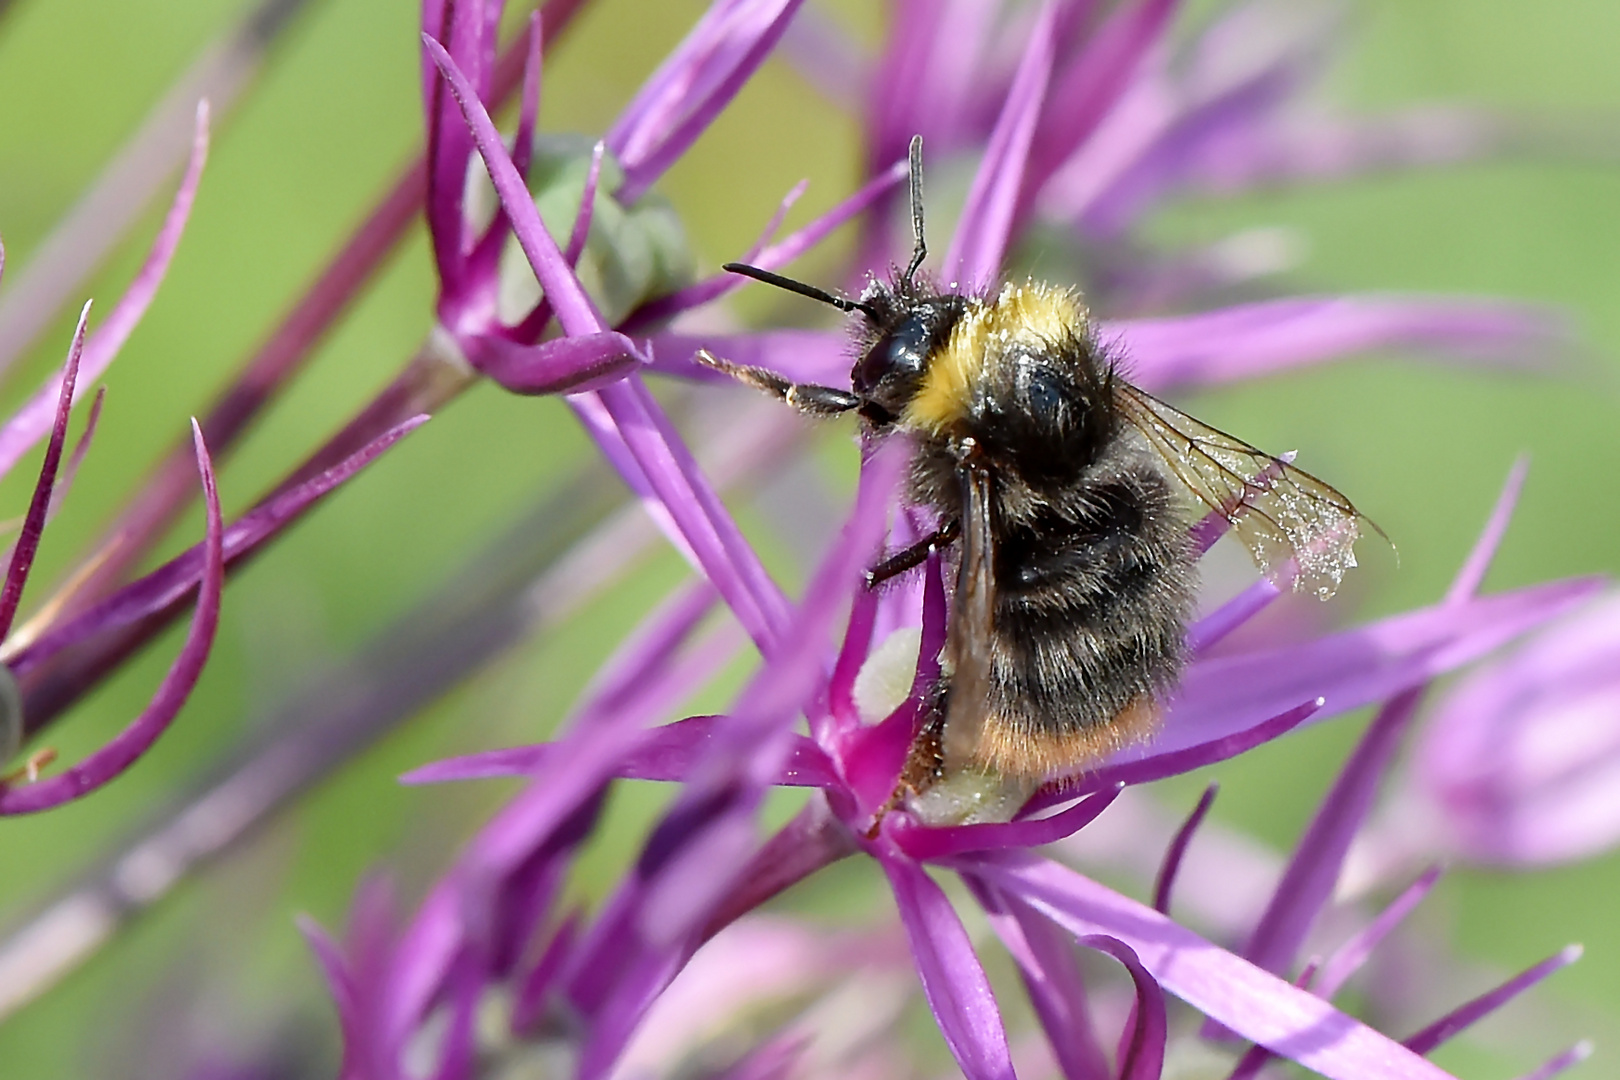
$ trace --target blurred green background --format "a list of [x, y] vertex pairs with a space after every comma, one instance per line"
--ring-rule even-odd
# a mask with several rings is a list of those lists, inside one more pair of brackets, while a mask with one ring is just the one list
[[[1378, 555], [1334, 617], [1378, 615], [1434, 600], [1469, 547], [1514, 456], [1533, 458], [1525, 499], [1488, 584], [1498, 588], [1620, 567], [1616, 355], [1620, 353], [1620, 169], [1523, 160], [1171, 209], [1150, 230], [1163, 241], [1216, 240], [1248, 225], [1291, 225], [1309, 240], [1309, 256], [1291, 288], [1468, 291], [1544, 301], [1567, 308], [1590, 348], [1556, 378], [1480, 374], [1396, 357], [1372, 358], [1201, 396], [1198, 414], [1267, 448], [1299, 447], [1398, 541], [1401, 567]], [[402, 790], [392, 777], [435, 756], [534, 739], [550, 729], [609, 647], [683, 568], [665, 551], [563, 630], [522, 646], [415, 719], [138, 924], [49, 996], [0, 1025], [0, 1067], [7, 1076], [151, 1076], [164, 1059], [152, 1036], [181, 1015], [201, 1045], [270, 1039], [328, 1048], [336, 1033], [292, 918], [302, 911], [333, 927], [366, 870], [387, 860], [413, 894], [506, 789]], [[419, 134], [417, 7], [378, 0], [310, 0], [239, 107], [219, 124], [193, 221], [160, 296], [107, 378], [107, 408], [89, 460], [41, 552], [38, 583], [63, 570], [280, 315], [412, 154]], [[586, 459], [587, 444], [561, 406], [481, 388], [454, 404], [286, 537], [230, 587], [215, 654], [193, 700], [152, 756], [107, 792], [56, 813], [6, 822], [0, 912], [43, 898], [189, 782], [296, 688], [390, 623]], [[246, 10], [240, 0], [18, 0], [0, 10], [0, 224], [12, 277], [192, 57]], [[1333, 94], [1356, 108], [1458, 98], [1511, 108], [1609, 112], [1620, 143], [1620, 6], [1595, 0], [1526, 5], [1505, 0], [1368, 0], [1353, 7]], [[849, 191], [858, 172], [858, 127], [776, 59], [660, 185], [685, 220], [705, 270], [744, 250], [792, 183], [812, 179], [788, 224], [805, 221]], [[1604, 1038], [1620, 1028], [1620, 856], [1537, 875], [1453, 874], [1425, 914], [1464, 956], [1508, 972], [1579, 940], [1587, 958], [1537, 993], [1600, 1043], [1581, 1076], [1614, 1075], [1620, 1050]], [[434, 283], [419, 228], [302, 377], [221, 471], [227, 512], [244, 507], [390, 379], [430, 327]], [[599, 132], [703, 9], [695, 0], [592, 0], [548, 61], [542, 120], [547, 130]], [[1359, 728], [1338, 721], [1224, 766], [1217, 818], [1286, 850]], [[100, 744], [143, 705], [179, 643], [173, 631], [49, 733], [68, 761]], [[1566, 1033], [1528, 1033], [1521, 1052], [1495, 1052], [1489, 1039], [1440, 1059], [1470, 1078], [1515, 1076]], [[586, 864], [607, 876], [662, 795], [644, 791], [615, 798], [608, 838]], [[133, 273], [158, 222], [154, 211], [88, 288], [105, 312]], [[65, 311], [0, 399], [9, 410], [59, 361], [72, 331]], [[864, 4], [851, 0], [822, 9], [871, 42], [881, 28]], [[1, 517], [25, 506], [32, 457], [0, 489]], [[825, 458], [834, 488], [851, 476], [847, 442], [830, 438]], [[798, 268], [813, 281], [848, 249], [843, 235]], [[760, 532], [775, 565], [796, 582], [782, 539]], [[193, 512], [167, 550], [192, 542], [202, 522]], [[316, 1016], [314, 1029], [282, 1030], [286, 1016]], [[742, 668], [704, 696], [718, 707]], [[1191, 800], [1191, 781], [1167, 793], [1176, 808]], [[1508, 1015], [1500, 1043], [1523, 1036]]]

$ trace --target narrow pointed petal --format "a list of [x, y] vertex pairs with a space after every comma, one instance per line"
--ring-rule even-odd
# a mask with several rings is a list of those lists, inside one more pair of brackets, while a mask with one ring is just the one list
[[[907, 161], [901, 160], [879, 174], [851, 195], [805, 226], [776, 243], [759, 245], [739, 260], [764, 269], [779, 270], [816, 245], [838, 228], [871, 208], [907, 177]], [[637, 330], [659, 326], [680, 313], [713, 301], [747, 283], [750, 279], [732, 273], [722, 273], [664, 297], [651, 301], [633, 314], [627, 324], [628, 329]], [[846, 352], [839, 375], [847, 386], [849, 362]]]
[[1028, 854], [1008, 852], [962, 857], [957, 868], [983, 876], [1000, 891], [1023, 899], [1078, 937], [1105, 933], [1131, 946], [1146, 969], [1163, 988], [1230, 1029], [1333, 1080], [1450, 1080], [1448, 1074], [1409, 1050], [1308, 993], [1214, 945], [1149, 908], [1093, 882], [1074, 871]]
[[1426, 871], [1397, 897], [1365, 927], [1339, 946], [1322, 965], [1312, 988], [1313, 992], [1330, 1001], [1365, 962], [1372, 952], [1428, 894], [1441, 877], [1442, 869], [1438, 864]]
[[1578, 961], [1583, 951], [1580, 945], [1571, 945], [1488, 992], [1459, 1007], [1405, 1040], [1403, 1044], [1419, 1054], [1427, 1054], [1480, 1019], [1499, 1008], [1553, 973]]
[[1193, 836], [1207, 814], [1218, 791], [1218, 784], [1212, 782], [1206, 789], [1191, 813], [1177, 831], [1168, 847], [1155, 881], [1153, 907], [1162, 914], [1169, 915], [1172, 890], [1183, 858]]
[[1286, 733], [1317, 714], [1324, 703], [1318, 699], [1281, 712], [1250, 727], [1202, 744], [1153, 754], [1134, 760], [1125, 760], [1104, 766], [1075, 778], [1060, 778], [1042, 786], [1023, 809], [1023, 814], [1031, 814], [1090, 792], [1105, 789], [1117, 784], [1130, 785], [1142, 784], [1192, 771], [1236, 756]]
[[942, 859], [975, 851], [1004, 848], [1027, 848], [1055, 842], [1071, 835], [1092, 822], [1114, 801], [1122, 787], [1116, 786], [1098, 791], [1074, 806], [1048, 817], [1005, 823], [992, 823], [930, 828], [896, 817], [894, 825], [885, 817], [885, 829], [896, 845], [910, 857], [919, 861]]
[[76, 380], [80, 367], [90, 303], [82, 309], [60, 381], [55, 414], [39, 476], [18, 538], [12, 550], [0, 596], [0, 641], [9, 635], [40, 541], [50, 507], [57, 473], [63, 451]]
[[891, 883], [926, 997], [947, 1044], [968, 1080], [1015, 1080], [1006, 1035], [996, 1000], [968, 935], [943, 891], [920, 866], [904, 858], [880, 854], [878, 858]]
[[1024, 184], [1030, 149], [1051, 76], [1054, 51], [1054, 24], [1056, 9], [1053, 0], [1046, 0], [1041, 8], [997, 124], [991, 134], [969, 193], [956, 231], [942, 264], [944, 280], [960, 284], [965, 292], [983, 288], [996, 281], [1005, 258]]
[[1398, 694], [1375, 716], [1302, 836], [1270, 903], [1243, 952], [1246, 959], [1265, 969], [1282, 975], [1291, 967], [1318, 914], [1331, 898], [1352, 841], [1364, 823], [1390, 763], [1422, 698], [1421, 687]]
[[1583, 1040], [1554, 1057], [1532, 1072], [1520, 1078], [1520, 1080], [1549, 1080], [1572, 1067], [1588, 1059], [1596, 1048], [1590, 1040]]
[[1494, 558], [1501, 541], [1511, 521], [1526, 479], [1529, 463], [1528, 457], [1521, 456], [1512, 467], [1485, 527], [1447, 593], [1447, 601], [1462, 602], [1477, 594]]
[[634, 202], [671, 166], [730, 103], [772, 51], [801, 5], [803, 0], [719, 0], [653, 76], [605, 138], [624, 168], [626, 180], [614, 196], [626, 206]]
[[204, 545], [200, 588], [192, 624], [177, 656], [146, 709], [114, 739], [69, 770], [25, 786], [9, 786], [0, 791], [0, 815], [30, 813], [48, 809], [85, 796], [119, 776], [142, 757], [168, 727], [191, 693], [207, 660], [217, 628], [224, 575], [223, 524], [212, 468], [199, 428], [193, 423], [198, 466], [202, 477], [207, 511], [207, 535]]
[[[209, 138], [207, 101], [198, 104], [192, 154], [178, 190], [146, 258], [132, 282], [102, 324], [86, 338], [78, 372], [79, 389], [100, 379], [145, 313], [162, 282], [188, 222], [207, 155]], [[33, 444], [49, 431], [60, 392], [61, 376], [53, 377], [0, 428], [0, 477], [6, 474]]]

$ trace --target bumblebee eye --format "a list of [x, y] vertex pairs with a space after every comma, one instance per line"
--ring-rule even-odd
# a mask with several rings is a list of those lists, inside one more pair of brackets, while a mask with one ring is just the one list
[[862, 359], [852, 375], [856, 393], [869, 394], [882, 385], [905, 385], [916, 379], [924, 370], [932, 338], [932, 327], [919, 316], [902, 321], [893, 331], [878, 342]]

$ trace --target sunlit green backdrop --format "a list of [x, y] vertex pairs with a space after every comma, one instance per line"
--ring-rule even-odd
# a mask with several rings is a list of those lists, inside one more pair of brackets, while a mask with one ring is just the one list
[[[1399, 542], [1400, 566], [1377, 554], [1337, 615], [1381, 614], [1434, 600], [1472, 541], [1515, 454], [1531, 454], [1530, 484], [1489, 584], [1495, 588], [1620, 567], [1616, 355], [1620, 355], [1620, 168], [1523, 161], [1173, 210], [1152, 225], [1161, 240], [1212, 240], [1252, 224], [1295, 225], [1311, 245], [1297, 288], [1468, 291], [1542, 300], [1567, 307], [1590, 348], [1556, 378], [1485, 375], [1387, 356], [1200, 397], [1199, 414], [1268, 448], [1300, 448]], [[336, 1034], [292, 919], [302, 911], [335, 926], [358, 879], [385, 859], [417, 890], [504, 789], [401, 790], [393, 776], [437, 755], [536, 738], [550, 729], [602, 655], [682, 566], [665, 553], [565, 630], [526, 644], [437, 704], [178, 895], [54, 993], [0, 1027], [0, 1070], [7, 1076], [143, 1075], [163, 1057], [148, 1044], [179, 1015], [222, 1046], [257, 1037], [328, 1045]], [[60, 572], [259, 340], [411, 154], [419, 137], [417, 7], [403, 0], [312, 0], [243, 104], [220, 125], [192, 224], [162, 293], [109, 376], [106, 414], [92, 455], [41, 553], [40, 573]], [[484, 388], [456, 403], [302, 525], [230, 586], [215, 655], [192, 702], [152, 756], [107, 792], [58, 813], [0, 824], [0, 901], [8, 910], [42, 897], [197, 775], [281, 699], [407, 609], [498, 529], [522, 516], [589, 448], [561, 406]], [[199, 49], [241, 13], [241, 0], [18, 0], [0, 14], [0, 222], [12, 275]], [[1361, 108], [1460, 98], [1509, 107], [1611, 112], [1620, 146], [1620, 6], [1609, 0], [1370, 0], [1355, 7], [1333, 92]], [[789, 221], [803, 221], [848, 192], [858, 172], [857, 127], [780, 61], [771, 63], [663, 183], [708, 269], [744, 250], [788, 187], [807, 176], [812, 187]], [[1466, 956], [1507, 972], [1577, 940], [1587, 958], [1539, 992], [1601, 1041], [1583, 1076], [1614, 1075], [1620, 1052], [1607, 1038], [1620, 1028], [1620, 856], [1530, 877], [1461, 872], [1445, 882], [1424, 916]], [[245, 506], [388, 380], [429, 328], [434, 283], [419, 230], [295, 386], [221, 472], [227, 512]], [[599, 132], [702, 8], [696, 0], [595, 0], [548, 61], [542, 123], [551, 130]], [[1217, 817], [1281, 848], [1291, 844], [1358, 728], [1340, 721], [1226, 765]], [[50, 733], [69, 760], [103, 741], [145, 703], [179, 641], [173, 632]], [[645, 792], [615, 801], [608, 843], [590, 856], [598, 892], [659, 796]], [[155, 212], [89, 289], [106, 309], [131, 275], [158, 220]], [[66, 312], [1, 399], [9, 408], [62, 356], [72, 327]], [[1441, 1060], [1470, 1077], [1508, 1077], [1530, 1060], [1461, 1050]], [[832, 6], [868, 41], [879, 29], [862, 0]], [[833, 439], [825, 456], [832, 485], [848, 483], [847, 443]], [[0, 517], [21, 511], [26, 476], [0, 489]], [[797, 580], [778, 537], [756, 530], [787, 578]], [[200, 533], [195, 512], [169, 543], [172, 551]], [[803, 270], [836, 265], [837, 241]], [[858, 875], [840, 880], [877, 903]], [[1183, 807], [1191, 786], [1168, 792]]]

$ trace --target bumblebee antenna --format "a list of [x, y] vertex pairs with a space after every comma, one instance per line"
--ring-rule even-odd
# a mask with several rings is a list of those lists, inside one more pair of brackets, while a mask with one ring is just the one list
[[922, 155], [922, 136], [914, 135], [909, 145], [908, 163], [910, 204], [914, 239], [914, 249], [912, 257], [901, 279], [908, 286], [926, 257], [927, 249], [924, 233], [924, 223]]
[[722, 266], [725, 271], [741, 275], [832, 306], [843, 312], [859, 311], [876, 322], [877, 314], [870, 306], [844, 297], [840, 297], [812, 285], [792, 279], [752, 265], [740, 263], [727, 263]]

